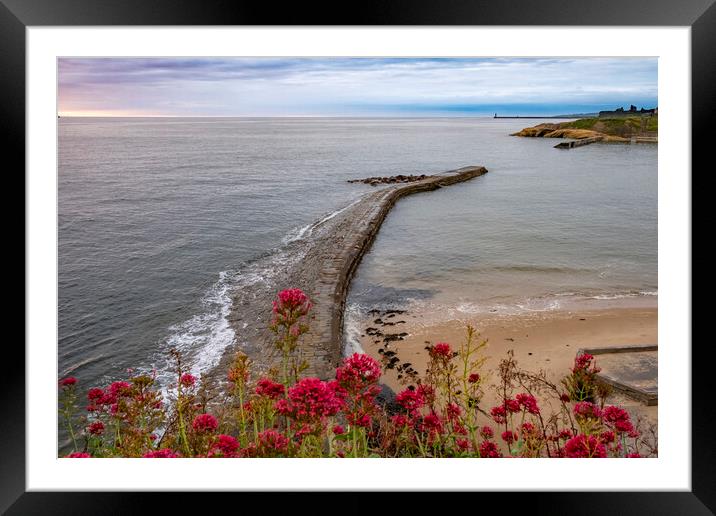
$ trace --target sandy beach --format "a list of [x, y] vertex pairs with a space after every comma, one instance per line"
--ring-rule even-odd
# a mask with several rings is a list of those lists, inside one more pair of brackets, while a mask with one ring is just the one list
[[[514, 350], [514, 357], [520, 368], [536, 372], [543, 369], [550, 380], [556, 383], [568, 372], [579, 347], [618, 346], [628, 344], [657, 344], [657, 308], [609, 308], [600, 310], [572, 311], [557, 311], [535, 314], [468, 318], [423, 325], [420, 314], [402, 313], [383, 319], [390, 324], [386, 327], [375, 323], [376, 316], [365, 322], [366, 327], [380, 328], [384, 333], [407, 333], [404, 339], [390, 342], [389, 349], [395, 351], [402, 362], [410, 362], [421, 375], [424, 371], [428, 355], [425, 346], [439, 342], [449, 342], [455, 349], [465, 338], [465, 326], [470, 323], [488, 343], [484, 353], [487, 359], [480, 374], [485, 377], [483, 407], [491, 407], [496, 397], [491, 385], [498, 383], [497, 366], [509, 350]], [[621, 404], [631, 412], [633, 417], [641, 415], [654, 424], [657, 420], [657, 406], [648, 407], [624, 396], [614, 394], [611, 402]], [[378, 350], [385, 347], [384, 342], [363, 332], [360, 343], [365, 351], [378, 360], [381, 356]], [[397, 392], [405, 387], [398, 382], [396, 370], [389, 370], [384, 375], [384, 382]]]

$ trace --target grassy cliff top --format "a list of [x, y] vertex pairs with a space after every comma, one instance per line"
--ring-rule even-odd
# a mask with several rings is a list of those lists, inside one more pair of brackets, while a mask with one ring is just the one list
[[523, 129], [513, 135], [517, 136], [538, 137], [572, 138], [577, 139], [600, 136], [607, 141], [623, 141], [635, 137], [656, 137], [658, 133], [658, 115], [651, 116], [631, 116], [608, 118], [586, 118], [573, 121], [553, 124], [549, 123], [540, 124], [536, 126]]

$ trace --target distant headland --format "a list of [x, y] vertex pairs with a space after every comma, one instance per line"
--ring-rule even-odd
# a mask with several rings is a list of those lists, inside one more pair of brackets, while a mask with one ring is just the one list
[[[556, 123], [543, 123], [532, 127], [524, 128], [511, 136], [557, 138], [567, 138], [577, 140], [582, 140], [584, 144], [597, 142], [652, 143], [658, 143], [658, 108], [637, 110], [633, 104], [628, 111], [620, 108], [614, 111], [601, 111], [598, 117], [584, 118], [568, 122]], [[559, 145], [560, 148], [573, 148], [573, 145]]]

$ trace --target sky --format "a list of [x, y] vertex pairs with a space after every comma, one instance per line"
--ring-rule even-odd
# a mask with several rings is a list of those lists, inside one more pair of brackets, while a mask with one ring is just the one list
[[58, 114], [65, 116], [434, 116], [550, 115], [584, 113], [631, 106], [650, 108], [657, 106], [657, 58], [59, 58], [58, 63]]

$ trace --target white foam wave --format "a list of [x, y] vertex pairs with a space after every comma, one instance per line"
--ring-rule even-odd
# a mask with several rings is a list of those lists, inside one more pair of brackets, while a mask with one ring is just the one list
[[[173, 348], [180, 352], [187, 371], [196, 376], [206, 372], [217, 365], [225, 349], [236, 341], [236, 336], [227, 318], [230, 312], [231, 306], [230, 288], [235, 276], [228, 271], [224, 271], [219, 274], [219, 280], [211, 286], [202, 298], [200, 303], [202, 309], [199, 313], [180, 323], [169, 327], [170, 334], [166, 339], [165, 355], [167, 349]], [[157, 372], [157, 380], [165, 395], [172, 391], [176, 381], [172, 363], [166, 360], [166, 366]], [[261, 278], [250, 278], [255, 281]]]
[[364, 317], [360, 305], [354, 303], [346, 305], [344, 316], [344, 348], [343, 350], [344, 356], [349, 356], [355, 353], [363, 354], [365, 352], [360, 344], [361, 326], [361, 322]]

